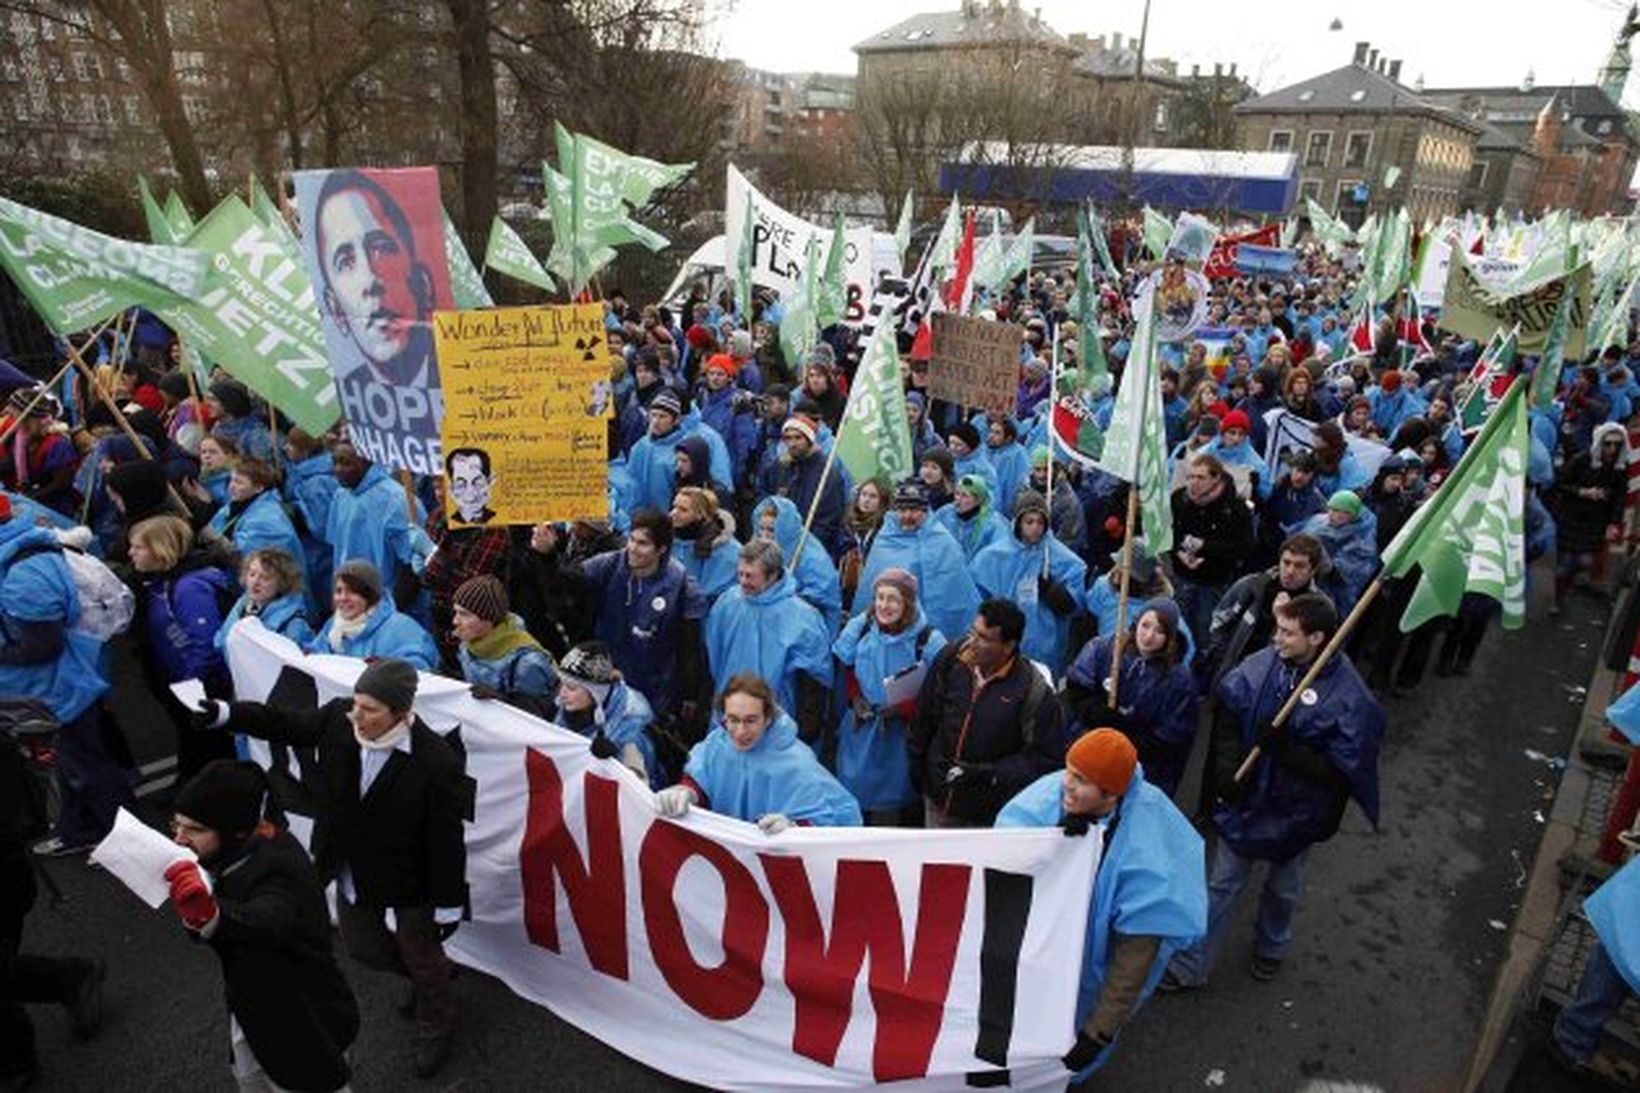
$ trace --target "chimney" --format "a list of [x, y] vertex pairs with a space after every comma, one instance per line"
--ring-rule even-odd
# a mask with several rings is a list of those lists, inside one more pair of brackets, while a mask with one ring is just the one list
[[1228, 74], [1231, 79], [1235, 79], [1237, 75], [1237, 62], [1231, 62], [1229, 72]]
[[1359, 65], [1365, 64], [1366, 58], [1370, 43], [1363, 41], [1359, 41], [1355, 43], [1352, 63]]
[[1372, 70], [1376, 71], [1378, 66], [1378, 58], [1379, 52], [1377, 48], [1372, 48], [1368, 50], [1367, 63], [1367, 67]]
[[1191, 73], [1192, 80], [1200, 77], [1200, 64], [1192, 64]]
[[1222, 76], [1222, 62], [1214, 62], [1214, 78], [1217, 79]]
[[1392, 81], [1399, 82], [1402, 63], [1402, 59], [1396, 59], [1389, 62], [1388, 72], [1387, 75]]

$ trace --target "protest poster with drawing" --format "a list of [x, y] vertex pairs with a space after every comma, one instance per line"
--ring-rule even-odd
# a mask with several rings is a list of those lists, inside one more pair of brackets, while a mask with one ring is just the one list
[[436, 168], [390, 169], [339, 169], [296, 172], [295, 187], [301, 222], [307, 226], [302, 250], [318, 300], [321, 323], [350, 436], [360, 453], [372, 461], [419, 475], [441, 472], [439, 423], [444, 411], [432, 329], [433, 312], [454, 308]]

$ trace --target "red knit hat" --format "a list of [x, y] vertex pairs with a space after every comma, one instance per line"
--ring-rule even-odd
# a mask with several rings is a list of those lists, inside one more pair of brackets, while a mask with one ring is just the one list
[[782, 432], [795, 431], [804, 436], [811, 444], [817, 443], [818, 433], [818, 427], [814, 419], [806, 415], [794, 414], [785, 421], [782, 427]]
[[731, 355], [723, 353], [713, 355], [707, 359], [703, 371], [708, 371], [712, 369], [720, 369], [732, 380], [738, 375], [738, 366]]
[[714, 345], [714, 339], [710, 330], [704, 325], [696, 323], [685, 332], [685, 339], [689, 346], [698, 351], [704, 350]]
[[1138, 760], [1137, 750], [1131, 741], [1120, 731], [1110, 728], [1098, 728], [1081, 736], [1067, 751], [1066, 766], [1106, 792], [1118, 795], [1125, 793], [1131, 783]]
[[1238, 429], [1245, 433], [1250, 431], [1250, 418], [1244, 410], [1236, 409], [1224, 415], [1221, 424], [1221, 431], [1226, 431], [1234, 429]]
[[1380, 389], [1386, 393], [1395, 393], [1401, 385], [1402, 379], [1401, 374], [1397, 371], [1392, 369], [1384, 372], [1380, 378], [1379, 383]]

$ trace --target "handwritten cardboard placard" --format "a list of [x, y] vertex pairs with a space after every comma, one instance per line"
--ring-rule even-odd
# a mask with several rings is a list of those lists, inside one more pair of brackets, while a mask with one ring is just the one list
[[446, 512], [452, 526], [522, 524], [608, 517], [607, 478], [607, 421], [612, 411], [611, 369], [600, 304], [440, 312], [435, 313], [436, 346], [446, 394], [442, 438], [445, 461]]
[[991, 414], [1012, 414], [1016, 402], [1021, 350], [1021, 327], [941, 311], [932, 317], [933, 340], [929, 372], [929, 388], [932, 396], [964, 407], [982, 409]]

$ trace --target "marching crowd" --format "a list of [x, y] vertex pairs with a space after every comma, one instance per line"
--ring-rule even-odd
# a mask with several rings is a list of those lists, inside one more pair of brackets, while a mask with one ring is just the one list
[[[1336, 832], [1351, 799], [1376, 823], [1384, 714], [1377, 697], [1468, 670], [1497, 606], [1470, 596], [1457, 617], [1398, 630], [1416, 576], [1386, 586], [1338, 654], [1310, 671], [1376, 573], [1382, 549], [1451, 471], [1469, 441], [1456, 413], [1478, 350], [1391, 304], [1377, 309], [1367, 351], [1349, 343], [1363, 301], [1349, 265], [1307, 246], [1292, 276], [1215, 280], [1209, 322], [1234, 331], [1223, 363], [1193, 340], [1160, 346], [1174, 546], [1158, 555], [1128, 521], [1128, 484], [1048, 444], [1051, 345], [1076, 369], [1071, 278], [1037, 270], [986, 298], [985, 315], [1019, 329], [1021, 378], [1012, 415], [975, 414], [931, 396], [928, 362], [911, 360], [904, 379], [916, 474], [854, 482], [832, 453], [862, 346], [839, 325], [800, 361], [781, 356], [778, 302], [758, 297], [749, 316], [698, 286], [681, 305], [637, 307], [612, 292], [605, 318], [619, 407], [608, 428], [609, 519], [513, 528], [452, 520], [439, 479], [413, 480], [370, 462], [345, 439], [290, 428], [226, 372], [195, 379], [162, 329], [107, 357], [95, 384], [14, 391], [0, 423], [0, 695], [35, 698], [56, 725], [58, 809], [34, 855], [85, 853], [132, 799], [132, 759], [106, 706], [113, 659], [133, 662], [177, 730], [176, 837], [200, 858], [167, 874], [182, 925], [222, 957], [238, 1082], [246, 1088], [341, 1089], [361, 1014], [332, 954], [322, 884], [337, 883], [340, 932], [350, 955], [409, 976], [417, 1072], [438, 1072], [458, 1020], [443, 943], [464, 912], [461, 755], [412, 713], [418, 671], [441, 673], [588, 738], [591, 750], [647, 778], [663, 817], [709, 808], [776, 833], [794, 825], [1051, 826], [1102, 842], [1069, 1071], [1091, 1073], [1150, 991], [1199, 988], [1213, 975], [1235, 904], [1257, 864], [1266, 864], [1249, 974], [1273, 980], [1291, 948], [1307, 856]], [[1528, 556], [1555, 550], [1555, 603], [1597, 571], [1626, 519], [1629, 417], [1640, 405], [1632, 357], [1619, 350], [1567, 368], [1554, 408], [1533, 411]], [[37, 1069], [24, 1003], [59, 1001], [94, 1029], [101, 965], [20, 953], [21, 921], [34, 895], [22, 825], [0, 827], [6, 881], [0, 1077], [19, 1084]], [[227, 631], [246, 617], [313, 651], [366, 659], [353, 697], [310, 710], [236, 700], [223, 652]], [[1130, 349], [1138, 270], [1099, 284], [1102, 350], [1118, 375]], [[263, 772], [242, 758], [246, 735], [314, 751], [301, 780]], [[1313, 440], [1265, 460], [1272, 414], [1283, 409], [1313, 425]], [[466, 514], [487, 508], [488, 462], [468, 461], [448, 502]], [[118, 609], [122, 589], [132, 596], [129, 628], [98, 638], [84, 616]], [[279, 806], [319, 817], [308, 852], [283, 828]], [[1108, 424], [1114, 385], [1093, 385], [1087, 410]], [[169, 685], [198, 679], [208, 699], [186, 708]], [[1206, 759], [1192, 780], [1190, 757], [1204, 734]]]

